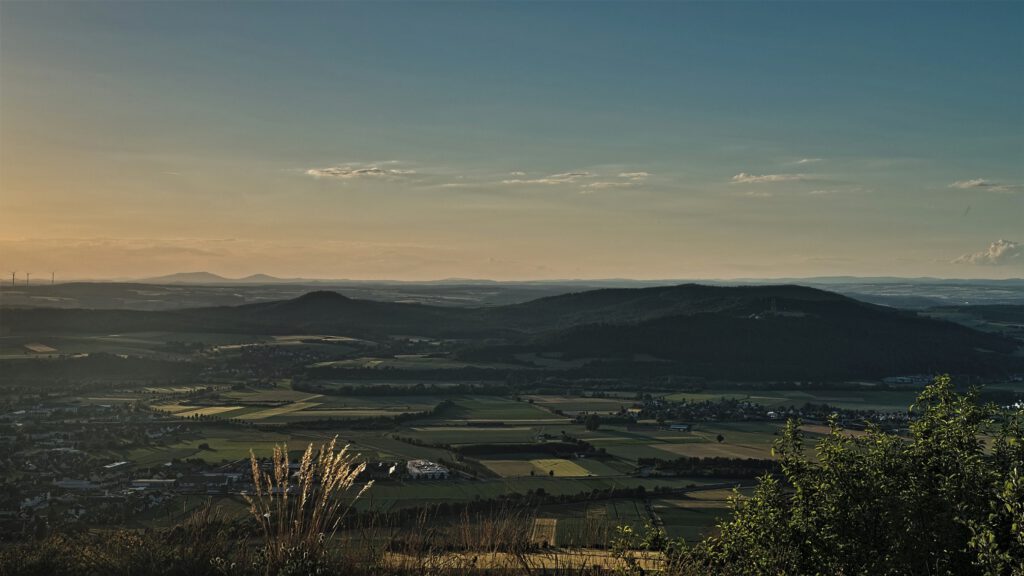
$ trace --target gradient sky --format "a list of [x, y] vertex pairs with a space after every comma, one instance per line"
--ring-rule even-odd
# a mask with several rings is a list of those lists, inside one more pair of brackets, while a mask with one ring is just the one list
[[282, 276], [376, 279], [495, 278], [706, 278], [856, 275], [1024, 277], [1024, 2], [428, 3], [0, 2], [0, 269], [71, 278], [140, 277], [200, 269], [231, 276], [262, 272]]

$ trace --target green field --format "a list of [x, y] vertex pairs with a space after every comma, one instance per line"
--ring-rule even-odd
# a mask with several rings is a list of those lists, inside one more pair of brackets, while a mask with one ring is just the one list
[[[166, 446], [135, 448], [118, 454], [118, 458], [127, 460], [137, 467], [145, 467], [161, 465], [175, 458], [184, 459], [197, 458], [213, 464], [223, 461], [233, 461], [249, 457], [250, 448], [260, 456], [270, 455], [275, 444], [288, 443], [292, 449], [304, 448], [313, 437], [303, 438], [304, 442], [295, 437], [288, 435], [229, 428], [225, 426], [214, 429], [205, 428], [193, 438], [181, 440]], [[209, 450], [200, 449], [201, 444], [209, 444]], [[324, 437], [315, 437], [315, 441], [323, 441]]]
[[456, 407], [455, 411], [445, 419], [456, 420], [503, 422], [511, 423], [522, 422], [550, 422], [554, 424], [561, 422], [570, 422], [567, 418], [556, 415], [533, 404], [512, 399], [493, 396], [473, 396], [459, 398], [454, 400]]
[[407, 480], [376, 483], [368, 496], [367, 502], [360, 503], [359, 507], [378, 506], [384, 509], [413, 506], [431, 502], [454, 501], [467, 501], [479, 498], [491, 498], [515, 492], [523, 494], [531, 490], [542, 489], [550, 495], [570, 495], [612, 488], [634, 488], [642, 485], [649, 493], [657, 487], [684, 488], [692, 485], [696, 486], [719, 483], [720, 479], [706, 478], [661, 478], [617, 477], [570, 477], [528, 476], [524, 477], [474, 480], [453, 479], [444, 481], [421, 481]]
[[559, 546], [583, 546], [602, 545], [608, 542], [618, 526], [625, 525], [640, 528], [651, 519], [641, 500], [631, 499], [613, 499], [560, 505], [544, 506], [537, 511], [538, 520], [544, 520], [549, 533], [553, 531], [555, 539], [548, 543]]
[[716, 401], [724, 398], [742, 400], [764, 405], [766, 408], [799, 407], [806, 403], [827, 404], [840, 408], [857, 410], [904, 411], [915, 401], [918, 392], [913, 390], [866, 390], [813, 390], [803, 391], [799, 390], [740, 392], [733, 390], [676, 393], [665, 396], [667, 400], [706, 401]]
[[546, 432], [557, 435], [562, 430], [584, 429], [582, 426], [556, 424], [548, 426], [520, 425], [498, 426], [477, 426], [454, 423], [450, 425], [442, 425], [417, 424], [408, 428], [401, 429], [398, 434], [414, 438], [429, 443], [457, 445], [461, 444], [496, 443], [517, 443], [534, 442], [538, 434]]
[[647, 523], [660, 525], [670, 538], [683, 538], [692, 542], [713, 532], [717, 523], [730, 513], [728, 498], [734, 493], [730, 490], [699, 490], [688, 493], [685, 497], [651, 499], [649, 511], [641, 499], [616, 499], [541, 507], [537, 512], [537, 518], [542, 520], [546, 533], [554, 532], [554, 546], [585, 546], [606, 544], [618, 525], [628, 525], [638, 529]]
[[630, 408], [635, 400], [623, 398], [595, 398], [571, 396], [532, 395], [525, 397], [533, 401], [537, 405], [552, 410], [559, 410], [571, 415], [581, 412], [592, 412], [604, 414], [611, 414], [619, 412], [623, 408]]
[[[147, 467], [163, 464], [174, 458], [185, 459], [195, 458], [211, 463], [248, 458], [250, 447], [259, 456], [269, 456], [276, 444], [287, 444], [290, 452], [298, 454], [311, 442], [317, 445], [328, 441], [337, 434], [339, 446], [348, 445], [364, 459], [378, 461], [403, 460], [421, 458], [431, 459], [454, 458], [448, 451], [413, 445], [393, 439], [386, 432], [372, 431], [279, 431], [241, 427], [230, 423], [206, 422], [189, 423], [191, 432], [186, 436], [166, 445], [145, 447], [111, 452], [108, 456], [113, 460], [127, 460], [137, 467]], [[201, 444], [207, 444], [209, 449], [200, 449]]]
[[189, 409], [179, 412], [174, 413], [175, 417], [187, 418], [195, 416], [206, 416], [221, 415], [241, 410], [242, 407], [238, 406], [208, 406], [189, 410]]
[[441, 357], [437, 357], [420, 354], [409, 354], [383, 358], [375, 357], [363, 357], [317, 363], [313, 367], [329, 367], [341, 369], [351, 368], [370, 369], [419, 370], [429, 369], [434, 370], [472, 368], [507, 369], [522, 369], [521, 365], [481, 362], [467, 362]]
[[[370, 395], [348, 396], [317, 394], [293, 390], [289, 382], [283, 381], [275, 387], [267, 388], [252, 387], [221, 392], [215, 399], [203, 398], [200, 403], [203, 411], [188, 400], [155, 404], [153, 408], [173, 414], [202, 415], [216, 415], [227, 418], [271, 424], [307, 420], [368, 418], [429, 411], [442, 401], [442, 397], [421, 394], [374, 396]], [[570, 419], [552, 413], [541, 405], [498, 396], [461, 396], [451, 398], [455, 406], [441, 417], [423, 423], [458, 428], [451, 431], [464, 438], [465, 426], [475, 423], [505, 423], [517, 425], [528, 439], [536, 435], [528, 429], [532, 425], [564, 426], [571, 423]], [[435, 442], [454, 443], [460, 442], [434, 438]], [[213, 410], [215, 406], [231, 407], [231, 409]]]
[[[632, 461], [642, 457], [669, 459], [684, 456], [719, 456], [749, 458], [770, 458], [772, 444], [782, 424], [771, 422], [738, 422], [734, 423], [697, 423], [691, 432], [672, 432], [660, 430], [631, 431], [619, 426], [605, 426], [596, 431], [581, 434], [580, 438], [589, 442], [597, 447], [606, 449], [609, 454]], [[723, 443], [716, 440], [720, 433], [724, 438]]]
[[431, 396], [342, 396], [313, 394], [292, 389], [290, 383], [286, 380], [271, 388], [246, 388], [222, 392], [215, 398], [204, 398], [194, 406], [191, 400], [153, 404], [154, 409], [181, 417], [208, 416], [262, 424], [280, 424], [289, 422], [331, 419], [361, 419], [385, 416], [392, 417], [403, 414], [430, 411], [440, 402], [439, 398]]
[[149, 332], [130, 333], [77, 336], [53, 336], [41, 335], [0, 337], [0, 359], [12, 359], [26, 357], [46, 357], [48, 354], [26, 354], [23, 345], [37, 343], [48, 346], [56, 350], [55, 355], [68, 355], [98, 353], [118, 354], [144, 356], [175, 356], [176, 354], [166, 347], [173, 342], [197, 342], [212, 346], [269, 341], [268, 337], [240, 334]]

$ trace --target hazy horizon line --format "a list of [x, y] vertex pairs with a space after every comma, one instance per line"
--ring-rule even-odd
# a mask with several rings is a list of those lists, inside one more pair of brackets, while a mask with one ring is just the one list
[[[971, 282], [993, 282], [1024, 281], [1024, 277], [1019, 276], [1005, 277], [950, 277], [928, 276], [858, 275], [764, 276], [714, 277], [591, 277], [529, 278], [499, 280], [483, 277], [447, 277], [430, 279], [371, 278], [287, 277], [264, 273], [256, 273], [233, 277], [206, 271], [176, 272], [157, 276], [135, 277], [74, 277], [57, 281], [53, 285], [75, 283], [144, 283], [159, 284], [161, 280], [166, 280], [168, 284], [201, 284], [243, 282], [259, 284], [259, 280], [248, 280], [256, 276], [268, 277], [266, 283], [394, 283], [419, 284], [472, 282], [502, 284], [517, 284], [528, 283], [541, 284], [599, 282], [670, 283], [715, 282], [763, 282], [831, 280], [893, 280], [916, 281]], [[174, 276], [207, 275], [211, 277], [210, 281], [173, 281]], [[40, 286], [51, 285], [50, 278], [36, 275], [30, 285]], [[0, 288], [11, 288], [11, 283], [0, 280]], [[23, 277], [18, 277], [16, 287], [25, 286]]]

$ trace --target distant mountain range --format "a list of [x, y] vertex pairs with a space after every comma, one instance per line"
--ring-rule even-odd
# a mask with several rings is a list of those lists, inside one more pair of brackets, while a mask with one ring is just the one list
[[634, 359], [646, 357], [670, 363], [690, 374], [735, 378], [844, 378], [947, 371], [978, 374], [1004, 373], [1021, 366], [1022, 359], [1013, 357], [1018, 341], [909, 312], [871, 304], [823, 290], [793, 285], [728, 287], [688, 284], [646, 288], [600, 289], [542, 298], [519, 304], [482, 308], [441, 306], [353, 299], [332, 291], [316, 291], [292, 299], [241, 305], [162, 311], [57, 309], [5, 309], [3, 327], [9, 334], [118, 333], [146, 331], [219, 332], [262, 334], [332, 334], [377, 338], [400, 334], [461, 340], [463, 356], [513, 362], [523, 354], [546, 354], [629, 364], [635, 369], [645, 367]]
[[139, 280], [140, 283], [155, 284], [176, 284], [195, 285], [218, 284], [261, 284], [284, 283], [309, 282], [311, 280], [299, 279], [287, 279], [279, 278], [265, 274], [255, 274], [240, 278], [229, 278], [201, 270], [200, 272], [184, 272]]
[[[206, 285], [213, 284], [267, 284], [286, 283], [307, 285], [341, 283], [402, 284], [425, 284], [483, 285], [494, 284], [517, 285], [553, 284], [595, 287], [620, 287], [624, 288], [669, 285], [696, 281], [684, 279], [667, 279], [641, 280], [621, 278], [589, 279], [570, 279], [503, 281], [469, 278], [447, 278], [427, 281], [316, 279], [298, 277], [283, 278], [261, 273], [238, 278], [230, 278], [209, 272], [182, 272], [137, 280], [136, 282], [150, 284]], [[1024, 286], [1024, 278], [994, 279], [945, 279], [929, 277], [906, 278], [902, 277], [876, 277], [829, 276], [825, 277], [743, 278], [724, 280], [700, 280], [701, 283], [714, 285], [779, 284], [824, 285], [876, 284], [943, 284]]]

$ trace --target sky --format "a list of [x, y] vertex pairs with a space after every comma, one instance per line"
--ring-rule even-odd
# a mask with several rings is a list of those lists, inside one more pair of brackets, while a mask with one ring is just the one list
[[0, 270], [63, 278], [135, 278], [201, 269], [231, 277], [263, 272], [282, 277], [421, 280], [460, 277], [504, 280], [586, 278], [689, 279], [873, 275], [972, 278], [1024, 277], [1024, 14], [1023, 2], [318, 2], [18, 2], [0, 1]]

